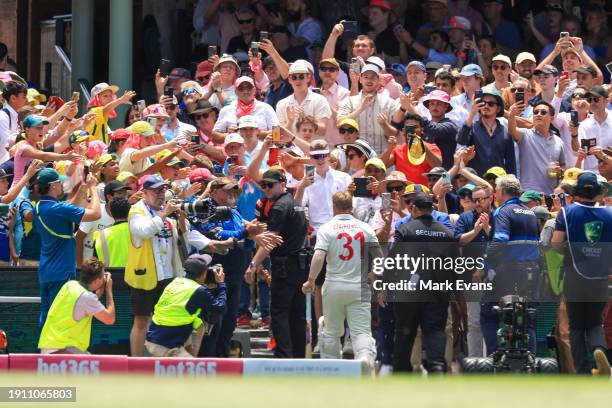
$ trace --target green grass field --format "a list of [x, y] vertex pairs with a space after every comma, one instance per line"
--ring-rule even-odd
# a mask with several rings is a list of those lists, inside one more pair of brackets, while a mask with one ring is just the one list
[[418, 376], [390, 377], [375, 380], [325, 377], [293, 377], [289, 378], [271, 377], [261, 378], [225, 377], [192, 379], [188, 378], [173, 379], [137, 376], [67, 377], [38, 377], [30, 375], [18, 375], [14, 374], [0, 376], [0, 386], [77, 386], [77, 403], [0, 403], [0, 407], [122, 407], [167, 408], [190, 407], [238, 407], [242, 408], [279, 407], [285, 408], [314, 407], [324, 408], [331, 407], [347, 408], [362, 407], [440, 407], [469, 408], [536, 407], [550, 408], [565, 407], [582, 408], [609, 407], [612, 403], [612, 381], [608, 378], [557, 376], [546, 377], [542, 376], [449, 376], [441, 378], [423, 378]]

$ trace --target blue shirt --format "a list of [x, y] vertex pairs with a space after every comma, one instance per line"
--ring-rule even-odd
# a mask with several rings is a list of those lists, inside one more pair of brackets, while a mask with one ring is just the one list
[[[452, 223], [451, 225], [450, 219], [447, 213], [436, 211], [438, 210], [432, 210], [432, 218], [436, 221], [441, 223], [451, 230], [453, 230]], [[401, 225], [408, 223], [412, 220], [412, 216], [408, 215], [396, 222], [395, 227], [396, 231]]]
[[[66, 202], [60, 202], [51, 196], [43, 196], [38, 203], [39, 214], [35, 206], [34, 211], [34, 224], [41, 237], [41, 251], [39, 269], [39, 279], [41, 283], [67, 280], [76, 278], [76, 243], [74, 237], [75, 225], [80, 223], [86, 210]], [[71, 238], [63, 238], [55, 235], [69, 236]], [[54, 234], [47, 229], [48, 227]], [[41, 223], [41, 217], [44, 224]]]
[[293, 93], [293, 89], [287, 80], [283, 80], [281, 85], [278, 89], [274, 90], [271, 84], [270, 85], [267, 92], [265, 97], [264, 102], [276, 109], [276, 104], [282, 99], [287, 97]]

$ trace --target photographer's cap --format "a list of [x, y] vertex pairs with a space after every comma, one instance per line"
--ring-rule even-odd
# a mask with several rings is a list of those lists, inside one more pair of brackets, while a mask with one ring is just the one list
[[237, 189], [239, 186], [231, 179], [227, 177], [221, 177], [214, 180], [210, 183], [210, 189], [222, 189], [224, 190]]
[[269, 169], [263, 174], [262, 179], [263, 181], [274, 182], [282, 182], [286, 181], [286, 178], [283, 171], [282, 170], [274, 169]]
[[194, 275], [198, 275], [207, 269], [212, 261], [212, 257], [210, 255], [200, 254], [196, 253], [189, 256], [185, 261], [184, 265], [184, 269], [187, 274]]
[[144, 178], [143, 185], [143, 189], [156, 189], [161, 187], [164, 186], [168, 187], [169, 185], [161, 176], [157, 175], [149, 175]]

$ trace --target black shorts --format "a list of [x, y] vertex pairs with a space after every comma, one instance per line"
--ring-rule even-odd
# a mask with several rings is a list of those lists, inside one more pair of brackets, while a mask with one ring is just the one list
[[149, 316], [153, 313], [154, 307], [166, 287], [173, 279], [174, 278], [158, 281], [157, 285], [154, 289], [150, 290], [137, 289], [131, 287], [129, 288], [132, 311], [132, 314], [136, 316]]
[[[315, 286], [322, 286], [325, 281], [326, 275], [326, 261], [325, 259], [319, 274], [315, 280]], [[316, 238], [310, 240], [311, 246], [314, 250], [316, 243]]]

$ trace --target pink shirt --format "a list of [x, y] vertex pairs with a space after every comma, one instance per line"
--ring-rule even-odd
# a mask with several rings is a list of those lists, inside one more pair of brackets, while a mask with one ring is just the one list
[[[321, 90], [321, 94], [325, 97], [333, 111], [337, 111], [342, 102], [350, 95], [350, 91], [347, 89], [335, 83], [327, 90]], [[339, 134], [338, 127], [336, 123], [337, 117], [332, 111], [332, 116], [326, 120], [326, 131], [325, 138], [328, 143], [332, 146], [345, 142]]]
[[22, 152], [26, 146], [32, 146], [25, 141], [20, 145], [15, 152], [14, 161], [14, 170], [13, 185], [16, 185], [19, 181], [25, 174], [25, 168], [32, 159], [32, 157], [22, 156]]

